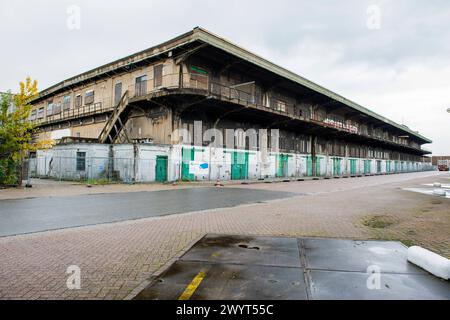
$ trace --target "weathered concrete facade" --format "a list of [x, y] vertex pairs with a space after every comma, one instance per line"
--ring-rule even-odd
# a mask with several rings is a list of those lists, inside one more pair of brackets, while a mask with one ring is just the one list
[[[215, 180], [285, 178], [297, 178], [313, 176], [311, 155], [290, 153], [270, 153], [264, 161], [260, 151], [251, 151], [247, 153], [241, 150], [207, 147], [197, 147], [178, 145], [134, 144], [89, 144], [78, 143], [74, 144], [59, 145], [50, 150], [37, 152], [36, 157], [31, 160], [32, 176], [47, 177], [64, 180], [77, 180], [104, 179], [127, 182], [135, 182], [139, 183], [159, 181], [193, 180], [197, 181], [208, 180]], [[326, 177], [374, 175], [421, 171], [433, 169], [431, 165], [420, 162], [353, 158], [349, 157], [338, 157], [319, 155], [316, 162], [316, 176]], [[241, 161], [232, 159], [237, 152], [243, 155]], [[236, 165], [244, 171], [236, 170]], [[187, 153], [190, 159], [185, 159]]]
[[[98, 139], [102, 143], [124, 144], [136, 143], [140, 153], [141, 143], [166, 146], [170, 149], [159, 157], [167, 156], [174, 167], [167, 167], [167, 178], [199, 179], [232, 178], [258, 178], [268, 176], [335, 175], [400, 171], [423, 170], [423, 156], [429, 152], [420, 146], [431, 141], [406, 127], [395, 123], [367, 109], [282, 68], [200, 28], [165, 43], [69, 79], [46, 90], [35, 100], [31, 120], [39, 123], [38, 139], [57, 139], [67, 136]], [[280, 129], [279, 141], [267, 141], [268, 148], [273, 151], [266, 163], [257, 160], [261, 145], [259, 129]], [[179, 132], [185, 130], [192, 132], [196, 121], [201, 121], [202, 131], [210, 134], [198, 143], [193, 136], [181, 138]], [[198, 161], [208, 163], [208, 173], [191, 175], [186, 162]], [[141, 174], [134, 163], [132, 176], [137, 180], [153, 181], [152, 174]], [[238, 134], [230, 136], [225, 129], [242, 129], [244, 146], [237, 146]], [[248, 141], [254, 133], [257, 144], [250, 148]], [[243, 168], [232, 162], [243, 156]], [[127, 146], [115, 147], [115, 153], [125, 152]], [[208, 152], [186, 152], [193, 147]], [[213, 153], [208, 146], [213, 140], [216, 144]], [[222, 144], [217, 145], [218, 134]], [[183, 163], [175, 169], [177, 161]], [[233, 166], [227, 169], [228, 161]], [[203, 159], [197, 159], [199, 153]]]

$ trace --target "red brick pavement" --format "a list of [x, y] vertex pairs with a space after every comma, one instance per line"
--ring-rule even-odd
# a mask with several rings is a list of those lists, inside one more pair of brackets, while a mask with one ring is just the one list
[[[392, 214], [403, 217], [428, 204], [431, 197], [401, 190], [400, 187], [440, 179], [448, 180], [448, 176], [437, 176], [433, 174], [418, 173], [401, 176], [376, 177], [293, 183], [244, 186], [252, 188], [264, 188], [299, 192], [312, 191], [311, 195], [237, 207], [100, 225], [52, 231], [34, 234], [0, 238], [0, 299], [123, 299], [129, 297], [153, 275], [179, 256], [202, 236], [207, 233], [255, 235], [345, 237], [362, 239], [374, 237], [374, 233], [359, 223], [360, 218], [373, 213]], [[69, 265], [78, 265], [81, 269], [81, 290], [68, 290], [66, 284], [67, 277], [66, 270]], [[450, 247], [449, 237], [436, 235], [429, 243], [436, 242], [438, 247]], [[448, 201], [444, 205], [444, 212], [449, 208]]]

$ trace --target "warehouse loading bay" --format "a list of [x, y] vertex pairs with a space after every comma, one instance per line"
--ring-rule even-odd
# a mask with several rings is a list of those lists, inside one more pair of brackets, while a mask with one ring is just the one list
[[[449, 196], [450, 173], [435, 171], [335, 179], [276, 180], [261, 182], [224, 182], [224, 186], [217, 187], [212, 183], [148, 184], [89, 186], [79, 183], [32, 179], [33, 188], [1, 190], [0, 195], [0, 255], [8, 258], [0, 260], [0, 297], [4, 299], [25, 298], [48, 299], [177, 299], [185, 300], [226, 299], [450, 299], [450, 283], [435, 276], [407, 261], [407, 248], [417, 244], [446, 258], [450, 258], [450, 202]], [[82, 281], [81, 290], [70, 290], [66, 287], [67, 269], [72, 264], [81, 268]], [[28, 271], [36, 266], [46, 275], [38, 277]]]

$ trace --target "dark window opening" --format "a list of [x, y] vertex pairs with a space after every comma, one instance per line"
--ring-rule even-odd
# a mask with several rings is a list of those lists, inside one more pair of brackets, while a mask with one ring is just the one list
[[200, 67], [192, 66], [190, 68], [190, 81], [191, 85], [193, 88], [206, 89], [208, 88], [208, 72]]
[[120, 82], [115, 84], [114, 97], [114, 104], [117, 106], [119, 104], [122, 97], [122, 82], [121, 84]]
[[135, 96], [142, 96], [146, 94], [147, 92], [147, 76], [145, 75], [143, 76], [137, 77], [135, 81]]
[[77, 152], [76, 163], [76, 170], [79, 171], [85, 171], [86, 167], [86, 152]]
[[70, 108], [71, 97], [69, 96], [65, 96], [63, 99], [62, 109], [65, 111], [65, 110], [69, 110]]
[[162, 86], [163, 67], [163, 66], [161, 63], [160, 65], [158, 65], [154, 66], [154, 88]]
[[94, 91], [90, 90], [92, 91], [87, 91], [85, 94], [85, 104], [88, 105], [93, 104], [94, 102]]
[[82, 97], [81, 95], [77, 95], [75, 99], [75, 107], [77, 107], [77, 108], [82, 106]]

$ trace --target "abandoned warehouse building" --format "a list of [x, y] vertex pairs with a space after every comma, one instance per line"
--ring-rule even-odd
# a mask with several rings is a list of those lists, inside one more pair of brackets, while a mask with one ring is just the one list
[[[201, 28], [195, 28], [189, 32], [159, 45], [65, 80], [41, 92], [32, 102], [30, 118], [37, 126], [35, 140], [54, 140], [54, 148], [47, 150], [39, 150], [32, 155], [33, 175], [65, 179], [106, 178], [138, 182], [186, 180], [231, 180], [318, 176], [331, 177], [384, 174], [428, 170], [431, 166], [426, 155], [430, 153], [421, 146], [432, 141], [405, 126], [396, 123]], [[202, 139], [196, 141], [195, 127], [203, 134]], [[268, 151], [262, 157], [262, 148], [267, 145]], [[213, 130], [216, 134], [205, 134]], [[229, 134], [231, 128], [236, 134]]]

